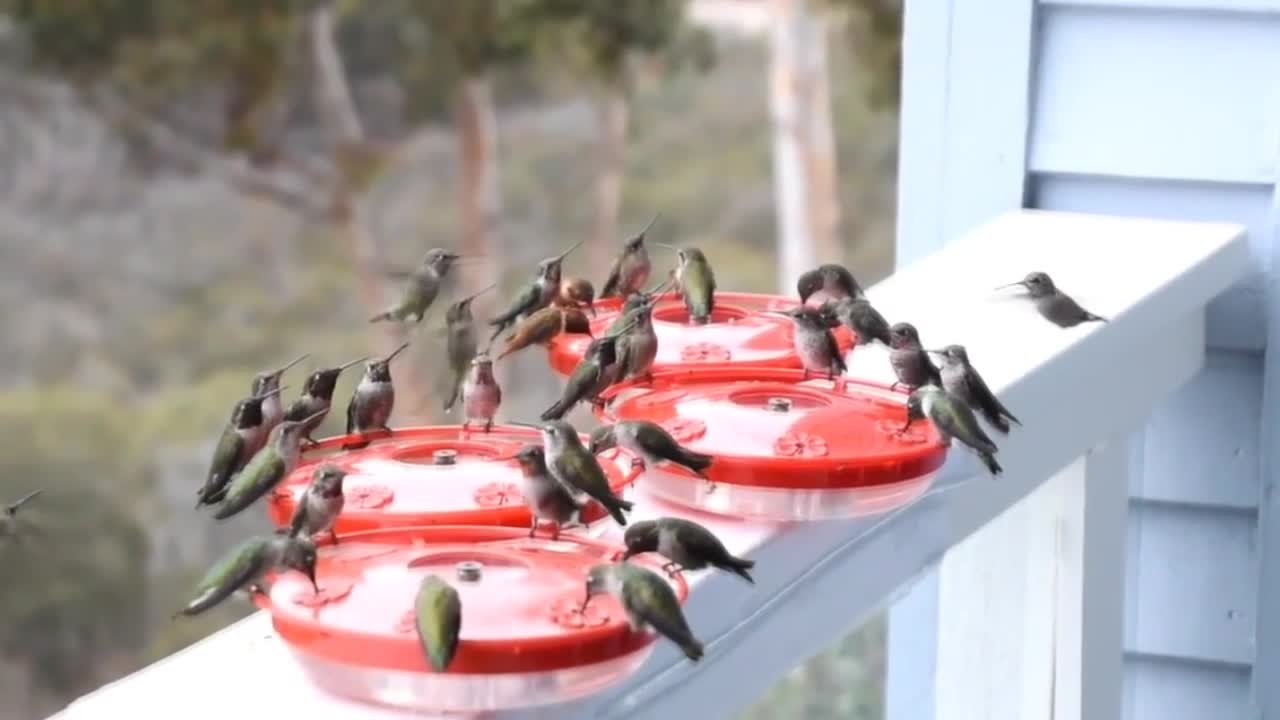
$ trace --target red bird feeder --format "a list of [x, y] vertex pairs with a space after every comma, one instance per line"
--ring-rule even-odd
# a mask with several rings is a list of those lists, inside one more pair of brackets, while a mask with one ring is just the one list
[[[691, 323], [682, 299], [676, 294], [664, 295], [654, 307], [652, 317], [658, 340], [658, 350], [652, 371], [718, 367], [767, 367], [802, 368], [793, 346], [794, 327], [790, 319], [767, 312], [797, 307], [799, 300], [778, 296], [718, 291], [710, 323], [703, 325]], [[554, 338], [549, 347], [549, 361], [554, 370], [567, 377], [582, 358], [592, 339], [584, 335], [562, 334]], [[591, 323], [591, 333], [599, 338], [618, 316], [622, 304], [618, 298], [609, 298], [595, 303], [596, 316]], [[847, 352], [854, 337], [847, 328], [841, 327], [833, 331], [842, 353]]]
[[[299, 573], [282, 573], [262, 604], [270, 611], [276, 632], [287, 644], [306, 674], [319, 686], [336, 694], [372, 703], [431, 712], [479, 712], [527, 707], [575, 699], [604, 689], [636, 670], [652, 650], [655, 635], [631, 630], [624, 611], [612, 597], [600, 594], [581, 610], [589, 567], [618, 559], [623, 549], [593, 539], [566, 535], [557, 540], [533, 538], [516, 528], [438, 526], [361, 532], [344, 538], [340, 545], [321, 547], [317, 569], [318, 595]], [[418, 589], [426, 574], [436, 574], [457, 590], [461, 603], [460, 643], [447, 671], [438, 674], [428, 665], [417, 634], [413, 610]], [[670, 580], [681, 603], [687, 597], [687, 586], [679, 577]], [[632, 559], [656, 569], [657, 565], [644, 557]]]
[[[270, 497], [269, 513], [274, 524], [286, 527], [318, 464], [334, 463], [348, 472], [344, 485], [345, 505], [334, 530], [341, 536], [351, 532], [394, 527], [437, 525], [478, 525], [532, 527], [531, 515], [521, 495], [522, 472], [517, 461], [511, 458], [524, 444], [541, 444], [540, 432], [530, 428], [495, 425], [490, 432], [464, 431], [458, 426], [409, 428], [371, 435], [372, 443], [365, 448], [342, 451], [344, 445], [361, 441], [359, 434], [325, 439], [315, 448], [305, 451], [301, 462]], [[615, 492], [620, 493], [636, 478], [628, 463], [601, 462]], [[593, 500], [583, 510], [582, 520], [590, 525], [608, 517], [606, 510]]]
[[[617, 385], [605, 394], [613, 400], [601, 414], [601, 421], [648, 420], [663, 426], [682, 446], [715, 457], [704, 479], [670, 464], [647, 468], [639, 486], [666, 500], [720, 514], [778, 520], [807, 520], [865, 515], [900, 507], [924, 493], [947, 452], [937, 431], [926, 421], [917, 421], [904, 433], [899, 433], [906, 420], [905, 397], [886, 388], [852, 380], [804, 379], [800, 369], [718, 369], [657, 372], [651, 386], [634, 382]], [[626, 461], [622, 452], [603, 452], [600, 459], [620, 463]]]

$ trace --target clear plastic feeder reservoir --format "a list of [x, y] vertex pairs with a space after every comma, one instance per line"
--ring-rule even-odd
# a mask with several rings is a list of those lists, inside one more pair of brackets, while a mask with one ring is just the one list
[[[663, 295], [652, 311], [653, 324], [658, 338], [658, 350], [653, 371], [699, 367], [767, 367], [802, 368], [793, 346], [794, 331], [791, 319], [768, 312], [798, 307], [798, 300], [780, 296], [726, 292], [717, 292], [710, 322], [703, 325], [691, 323], [681, 296], [671, 293]], [[556, 372], [567, 377], [582, 358], [592, 338], [586, 335], [562, 334], [554, 338], [549, 347], [549, 362]], [[617, 298], [609, 298], [595, 303], [596, 316], [591, 322], [592, 335], [600, 337], [617, 318], [622, 304]], [[854, 337], [848, 329], [841, 327], [833, 331], [842, 353], [848, 351]]]
[[[596, 596], [583, 612], [586, 573], [593, 564], [614, 561], [623, 549], [585, 537], [533, 538], [515, 528], [437, 526], [363, 532], [345, 538], [341, 545], [321, 548], [317, 569], [318, 595], [299, 573], [282, 573], [262, 604], [270, 611], [275, 629], [311, 680], [328, 692], [371, 703], [436, 713], [471, 713], [527, 707], [571, 700], [599, 691], [635, 671], [652, 650], [655, 635], [632, 631], [620, 606], [610, 596]], [[418, 588], [427, 574], [437, 575], [457, 591], [461, 606], [460, 640], [451, 663], [443, 673], [432, 670], [422, 650], [413, 613]], [[682, 603], [687, 594], [687, 586], [679, 579], [669, 579]], [[644, 558], [634, 558], [654, 569], [658, 566]]]
[[[905, 396], [882, 387], [849, 379], [803, 379], [802, 371], [787, 369], [717, 369], [658, 372], [651, 386], [633, 381], [610, 389], [611, 402], [600, 414], [602, 422], [646, 420], [659, 424], [686, 448], [715, 457], [703, 479], [682, 467], [666, 463], [646, 468], [637, 486], [667, 501], [724, 515], [786, 521], [861, 516], [898, 508], [925, 493], [947, 452], [936, 430], [924, 419], [899, 434], [906, 421]], [[600, 453], [601, 462], [631, 463], [625, 452], [612, 449]]]
[[[359, 435], [326, 438], [316, 447], [304, 451], [298, 465], [269, 498], [269, 515], [277, 526], [287, 525], [318, 464], [334, 463], [348, 472], [344, 482], [345, 503], [334, 530], [340, 535], [371, 529], [433, 525], [486, 525], [530, 528], [533, 520], [521, 494], [522, 472], [513, 455], [525, 444], [542, 445], [539, 431], [530, 428], [496, 425], [488, 433], [476, 428], [464, 431], [460, 426], [439, 426], [401, 429], [372, 435], [369, 446], [344, 451], [342, 446], [362, 441]], [[621, 493], [636, 477], [627, 462], [600, 461], [616, 493]], [[607, 530], [608, 513], [592, 500], [583, 510], [582, 520], [595, 531]], [[550, 534], [555, 524], [543, 521], [538, 532]]]

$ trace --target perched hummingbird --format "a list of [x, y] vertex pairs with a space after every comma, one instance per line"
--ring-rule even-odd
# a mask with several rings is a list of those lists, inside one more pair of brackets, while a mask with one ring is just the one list
[[838, 322], [854, 332], [856, 345], [867, 345], [876, 340], [887, 346], [891, 346], [890, 324], [871, 304], [864, 296], [857, 298], [845, 298], [835, 301], [829, 301], [823, 308], [829, 308]]
[[524, 499], [530, 510], [532, 520], [529, 537], [533, 537], [543, 519], [556, 525], [551, 539], [558, 539], [561, 527], [571, 524], [581, 523], [582, 504], [560, 483], [550, 476], [546, 463], [543, 448], [532, 443], [522, 447], [513, 457], [519, 462], [523, 477], [521, 491]]
[[560, 293], [563, 260], [574, 250], [581, 246], [586, 241], [580, 241], [559, 255], [542, 260], [539, 264], [534, 280], [526, 286], [507, 309], [490, 320], [489, 324], [495, 328], [490, 340], [495, 338], [518, 319], [526, 316], [549, 305]]
[[797, 291], [802, 305], [812, 296], [821, 292], [831, 299], [836, 300], [861, 296], [863, 291], [850, 271], [840, 264], [823, 264], [817, 268], [801, 274], [797, 281]]
[[1046, 319], [1063, 328], [1073, 327], [1084, 322], [1107, 322], [1106, 318], [1096, 315], [1085, 310], [1072, 298], [1057, 288], [1049, 276], [1042, 272], [1030, 272], [1023, 280], [997, 288], [996, 290], [1017, 286], [1023, 286], [1034, 301], [1037, 311]]
[[637, 554], [655, 551], [670, 561], [662, 569], [671, 575], [686, 570], [700, 570], [710, 566], [733, 573], [754, 584], [754, 580], [748, 571], [755, 566], [754, 561], [733, 556], [712, 532], [700, 524], [679, 517], [663, 517], [655, 520], [640, 521], [627, 528], [624, 534], [624, 543], [627, 549], [622, 557], [624, 561]]
[[30, 501], [42, 493], [43, 489], [36, 489], [15, 501], [0, 508], [0, 544], [9, 539], [20, 540], [17, 516], [20, 509]]
[[943, 365], [940, 371], [943, 389], [956, 398], [962, 400], [972, 409], [982, 414], [986, 421], [1001, 433], [1006, 435], [1010, 430], [1010, 422], [1021, 426], [1020, 421], [1001, 403], [987, 385], [979, 373], [971, 366], [965, 347], [953, 343], [939, 351], [928, 351], [943, 357]]
[[598, 338], [593, 340], [567, 380], [560, 399], [541, 414], [540, 418], [545, 421], [560, 419], [578, 403], [584, 400], [596, 402], [598, 395], [619, 379], [622, 368], [617, 347], [621, 340], [619, 336]]
[[942, 383], [939, 370], [929, 358], [921, 343], [917, 329], [909, 323], [895, 323], [890, 329], [890, 361], [897, 378], [890, 389], [895, 390], [899, 384], [912, 389], [928, 384], [932, 384], [941, 387]]
[[315, 577], [317, 553], [314, 543], [307, 537], [278, 534], [251, 538], [233, 550], [216, 564], [198, 585], [196, 597], [174, 616], [194, 616], [213, 608], [238, 590], [247, 588], [251, 594], [268, 592], [262, 583], [267, 573], [278, 568], [292, 569], [304, 574], [311, 582], [315, 591], [319, 592]]
[[588, 308], [594, 317], [595, 311], [593, 305], [595, 297], [594, 285], [587, 279], [579, 277], [570, 277], [562, 280], [556, 303], [566, 306], [580, 309]]
[[615, 261], [600, 294], [601, 298], [617, 296], [626, 297], [642, 288], [647, 284], [652, 268], [651, 261], [644, 245], [645, 235], [660, 216], [656, 214], [640, 232], [625, 243], [622, 252]]
[[262, 432], [257, 446], [253, 450], [250, 455], [262, 446], [272, 429], [282, 421], [284, 414], [284, 409], [281, 395], [277, 393], [268, 395], [270, 391], [280, 388], [282, 374], [303, 360], [309, 357], [308, 353], [304, 353], [277, 370], [261, 372], [255, 376], [252, 384], [251, 395], [265, 397], [262, 403]]
[[317, 467], [310, 483], [297, 504], [290, 523], [289, 534], [308, 537], [327, 532], [333, 544], [338, 545], [338, 538], [334, 529], [336, 522], [344, 507], [343, 481], [348, 472], [333, 463], [324, 463]]
[[439, 248], [433, 248], [426, 253], [418, 268], [410, 273], [390, 273], [394, 275], [406, 275], [407, 281], [399, 302], [396, 306], [370, 318], [370, 323], [393, 320], [400, 322], [420, 322], [438, 295], [440, 287], [453, 264], [461, 256]]
[[467, 430], [473, 421], [484, 422], [484, 432], [490, 432], [494, 418], [502, 400], [502, 392], [493, 372], [493, 362], [486, 351], [481, 351], [472, 359], [470, 371], [463, 385], [462, 392], [464, 419], [463, 428]]
[[709, 262], [702, 251], [696, 247], [680, 248], [660, 244], [677, 252], [678, 264], [675, 274], [675, 286], [681, 294], [690, 319], [697, 324], [705, 324], [709, 322], [714, 308], [714, 296], [716, 285], [713, 271]]
[[447, 352], [451, 377], [450, 391], [444, 406], [446, 412], [451, 411], [458, 398], [464, 379], [477, 352], [478, 345], [474, 320], [471, 310], [471, 303], [482, 294], [496, 287], [496, 282], [479, 291], [452, 304], [446, 311]]
[[661, 426], [653, 422], [644, 420], [622, 421], [596, 428], [590, 435], [589, 450], [593, 455], [616, 446], [630, 451], [635, 457], [632, 465], [646, 468], [654, 466], [664, 460], [680, 465], [699, 475], [714, 462], [712, 456], [696, 452], [685, 448]]
[[673, 589], [660, 575], [648, 569], [629, 563], [598, 564], [590, 569], [586, 583], [586, 598], [583, 604], [584, 610], [594, 595], [606, 592], [613, 596], [624, 609], [633, 632], [640, 632], [649, 627], [679, 646], [690, 660], [696, 662], [703, 656], [703, 646], [692, 634]]
[[627, 296], [623, 303], [619, 313], [605, 331], [604, 336], [609, 337], [620, 335], [625, 327], [630, 326], [633, 316], [651, 299], [644, 293], [636, 292]]
[[948, 445], [953, 437], [976, 452], [993, 477], [1003, 472], [995, 458], [998, 448], [982, 429], [972, 411], [966, 403], [937, 386], [925, 385], [914, 390], [908, 398], [907, 407], [907, 421], [897, 434], [902, 435], [916, 420], [928, 418]]
[[512, 333], [506, 339], [506, 344], [494, 361], [500, 360], [509, 355], [535, 344], [545, 344], [561, 333], [590, 334], [590, 323], [585, 314], [579, 308], [552, 305], [537, 311], [519, 322]]
[[642, 377], [652, 380], [652, 367], [658, 353], [658, 338], [652, 322], [652, 311], [660, 296], [654, 295], [629, 315], [630, 326], [620, 334], [617, 349], [620, 367], [619, 380], [625, 380]]
[[[389, 433], [390, 429], [387, 425], [394, 407], [395, 393], [389, 367], [392, 360], [410, 345], [406, 341], [384, 358], [368, 362], [365, 373], [355, 389], [347, 406], [345, 434], [359, 433], [363, 436], [372, 431], [383, 431]], [[344, 445], [344, 449], [355, 449], [369, 445], [367, 439], [363, 443], [359, 442]]]
[[574, 495], [586, 494], [601, 504], [619, 525], [626, 526], [624, 511], [632, 510], [632, 503], [616, 496], [610, 486], [606, 475], [598, 460], [583, 446], [576, 430], [567, 422], [560, 420], [552, 420], [543, 425], [541, 429], [547, 466], [552, 477], [558, 481]]
[[300, 421], [306, 419], [308, 424], [302, 429], [302, 435], [311, 445], [316, 443], [310, 436], [322, 422], [329, 411], [338, 376], [346, 369], [367, 360], [365, 356], [336, 367], [316, 369], [305, 381], [301, 396], [290, 405], [283, 418], [287, 421]]
[[436, 575], [426, 575], [420, 585], [415, 599], [414, 614], [414, 623], [424, 654], [435, 672], [445, 672], [457, 653], [462, 618], [460, 597], [456, 590], [444, 580]]
[[315, 418], [320, 417], [328, 410], [323, 410], [310, 417], [296, 421], [287, 419], [274, 429], [267, 443], [248, 463], [231, 483], [221, 504], [214, 513], [214, 519], [224, 520], [242, 511], [275, 487], [295, 466], [299, 458], [301, 440], [307, 426]]
[[268, 391], [268, 396], [257, 396], [241, 399], [233, 409], [229, 423], [225, 427], [216, 447], [210, 469], [203, 485], [198, 491], [197, 508], [220, 502], [232, 477], [241, 471], [249, 461], [265, 444], [266, 438], [270, 431], [265, 429], [262, 406], [266, 399], [277, 397], [285, 387], [278, 386]]
[[834, 336], [819, 311], [802, 305], [783, 311], [771, 311], [775, 314], [785, 316], [792, 320], [794, 328], [793, 345], [804, 369], [804, 378], [808, 379], [810, 372], [827, 374], [829, 380], [834, 380], [836, 376], [844, 373], [847, 368]]

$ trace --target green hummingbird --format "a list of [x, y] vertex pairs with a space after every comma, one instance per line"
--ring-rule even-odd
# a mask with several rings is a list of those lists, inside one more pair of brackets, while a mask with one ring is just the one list
[[338, 377], [345, 370], [369, 358], [361, 357], [337, 367], [317, 369], [305, 380], [301, 396], [291, 404], [285, 414], [284, 420], [299, 421], [306, 419], [307, 423], [302, 432], [302, 437], [310, 444], [317, 444], [311, 436], [323, 421], [330, 408]]
[[995, 457], [998, 448], [982, 429], [970, 407], [963, 401], [935, 385], [924, 385], [912, 391], [907, 402], [907, 420], [897, 435], [903, 435], [915, 421], [928, 418], [948, 445], [952, 438], [958, 439], [976, 453], [993, 476], [997, 476], [1003, 472]]
[[679, 646], [689, 660], [696, 662], [703, 656], [703, 646], [693, 635], [674, 591], [665, 579], [653, 571], [634, 564], [622, 562], [596, 565], [589, 570], [586, 586], [586, 597], [582, 606], [584, 610], [594, 596], [606, 592], [613, 596], [624, 609], [633, 632], [640, 632], [649, 627]]
[[552, 420], [542, 425], [541, 430], [547, 466], [552, 477], [558, 481], [575, 496], [587, 495], [601, 504], [619, 525], [626, 526], [624, 511], [632, 510], [632, 503], [616, 496], [610, 486], [608, 479], [597, 458], [584, 447], [577, 432], [569, 423], [562, 420]]
[[636, 292], [627, 296], [623, 303], [619, 313], [605, 331], [602, 337], [612, 337], [621, 334], [624, 328], [629, 325], [635, 312], [645, 305], [648, 299], [644, 293]]
[[678, 265], [675, 272], [675, 286], [681, 294], [690, 320], [696, 324], [706, 324], [710, 321], [714, 308], [714, 296], [716, 285], [713, 270], [703, 251], [696, 247], [682, 248], [656, 243], [654, 244], [673, 250], [677, 253]]
[[267, 395], [270, 391], [280, 388], [281, 377], [287, 371], [305, 359], [309, 357], [309, 353], [304, 353], [283, 366], [275, 370], [258, 373], [253, 380], [250, 394], [254, 396], [262, 396], [266, 397], [262, 404], [262, 431], [258, 445], [254, 448], [253, 453], [264, 443], [271, 430], [283, 420], [284, 409], [280, 394]]
[[621, 336], [597, 338], [590, 343], [584, 355], [570, 375], [562, 392], [561, 398], [541, 414], [540, 420], [559, 420], [579, 402], [585, 400], [596, 402], [598, 395], [619, 379], [622, 367], [618, 353], [617, 346], [621, 340]]
[[242, 511], [277, 486], [296, 465], [300, 452], [301, 437], [310, 421], [327, 411], [299, 420], [285, 420], [272, 433], [267, 445], [260, 450], [234, 479], [226, 492], [224, 500], [214, 513], [214, 519], [224, 520]]
[[644, 244], [646, 234], [660, 216], [657, 213], [641, 231], [626, 242], [621, 253], [615, 261], [598, 297], [603, 298], [615, 296], [626, 297], [642, 288], [648, 281], [652, 268], [652, 264]]
[[310, 538], [291, 535], [271, 535], [251, 538], [234, 549], [211, 568], [197, 587], [196, 597], [174, 616], [195, 616], [216, 606], [240, 589], [248, 589], [251, 594], [268, 592], [263, 583], [266, 574], [278, 568], [292, 569], [304, 574], [312, 584], [315, 591], [319, 592], [315, 577], [316, 572], [317, 550]]
[[523, 318], [549, 305], [560, 293], [562, 274], [562, 263], [569, 254], [586, 242], [580, 241], [559, 255], [542, 260], [539, 264], [532, 282], [524, 288], [512, 302], [508, 308], [490, 320], [489, 324], [495, 327], [490, 342], [519, 319]]
[[496, 287], [496, 282], [452, 304], [446, 311], [446, 347], [448, 356], [451, 386], [443, 408], [448, 413], [458, 400], [462, 385], [478, 349], [478, 343], [475, 324], [471, 309], [471, 303], [481, 295]]
[[414, 623], [422, 649], [435, 672], [445, 672], [455, 657], [458, 647], [462, 616], [461, 602], [457, 591], [443, 579], [435, 575], [427, 575], [423, 580], [415, 597]]
[[[347, 407], [345, 432], [349, 435], [357, 433], [365, 436], [372, 431], [391, 432], [387, 424], [393, 411], [395, 402], [395, 392], [390, 371], [390, 363], [400, 353], [409, 347], [410, 342], [405, 342], [383, 358], [368, 362], [366, 370], [354, 391]], [[368, 445], [370, 441], [366, 440], [344, 444], [343, 449], [357, 449]]]
[[266, 399], [277, 397], [286, 386], [276, 386], [265, 395], [243, 398], [234, 406], [229, 423], [225, 427], [217, 445], [208, 475], [198, 493], [196, 508], [220, 502], [230, 481], [264, 445], [269, 431], [264, 429], [265, 424], [262, 406]]
[[620, 369], [618, 381], [644, 377], [652, 380], [652, 367], [657, 355], [658, 347], [658, 338], [652, 320], [652, 311], [658, 299], [658, 295], [653, 295], [631, 315], [631, 325], [620, 334], [617, 346], [617, 352]]
[[417, 323], [423, 319], [439, 293], [440, 287], [452, 266], [461, 256], [440, 248], [433, 248], [426, 253], [417, 269], [409, 273], [391, 272], [390, 275], [407, 277], [407, 282], [402, 292], [401, 298], [396, 306], [370, 318], [369, 323], [384, 321], [410, 322]]
[[627, 450], [635, 456], [631, 464], [645, 469], [664, 460], [680, 465], [700, 475], [712, 464], [712, 456], [690, 450], [684, 447], [660, 425], [646, 420], [618, 421], [612, 425], [605, 425], [595, 429], [590, 435], [589, 450], [594, 455], [616, 446]]
[[679, 517], [663, 517], [658, 519], [637, 522], [628, 527], [624, 534], [624, 543], [627, 549], [622, 557], [624, 561], [637, 554], [648, 552], [656, 552], [670, 561], [662, 569], [672, 575], [685, 570], [699, 570], [711, 566], [733, 573], [754, 584], [754, 580], [748, 571], [755, 566], [754, 561], [733, 556], [712, 532], [700, 524]]
[[529, 537], [534, 536], [542, 519], [554, 523], [553, 540], [558, 539], [562, 526], [581, 522], [582, 504], [560, 483], [551, 476], [547, 467], [543, 448], [535, 444], [526, 444], [512, 458], [519, 463], [522, 473], [521, 493], [531, 513], [531, 525]]
[[348, 472], [333, 463], [323, 463], [316, 468], [309, 485], [299, 500], [292, 517], [288, 533], [308, 537], [327, 532], [333, 545], [338, 545], [338, 538], [334, 529], [336, 522], [344, 507], [343, 483]]
[[37, 489], [32, 491], [15, 501], [5, 506], [0, 506], [0, 544], [9, 539], [20, 542], [21, 537], [19, 533], [18, 514], [22, 507], [42, 493], [43, 489]]

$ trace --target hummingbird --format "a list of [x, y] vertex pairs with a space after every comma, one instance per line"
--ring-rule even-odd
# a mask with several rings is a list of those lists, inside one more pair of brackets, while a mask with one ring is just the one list
[[620, 335], [622, 331], [630, 322], [635, 313], [647, 303], [649, 299], [644, 292], [636, 292], [627, 296], [623, 303], [619, 313], [605, 331], [604, 336], [609, 337]]
[[345, 370], [369, 358], [361, 357], [337, 367], [316, 369], [304, 383], [302, 395], [290, 405], [285, 414], [284, 421], [298, 421], [306, 419], [308, 424], [302, 429], [302, 437], [312, 444], [316, 444], [311, 435], [320, 425], [329, 411], [338, 376]]
[[939, 370], [929, 358], [921, 343], [917, 329], [909, 323], [895, 323], [890, 329], [890, 361], [897, 379], [890, 387], [891, 391], [902, 385], [912, 389], [928, 384], [932, 384], [941, 387], [942, 383]]
[[468, 429], [472, 421], [484, 422], [484, 432], [489, 432], [493, 424], [493, 419], [502, 402], [502, 392], [493, 372], [493, 363], [487, 351], [481, 351], [472, 359], [470, 371], [462, 386], [462, 397], [464, 418], [463, 429]]
[[[406, 341], [382, 359], [368, 362], [365, 373], [353, 392], [347, 407], [345, 432], [349, 435], [357, 432], [363, 436], [374, 430], [391, 433], [387, 424], [394, 408], [395, 394], [389, 367], [392, 360], [410, 345]], [[368, 446], [368, 439], [361, 442], [346, 444], [342, 449], [354, 449]]]
[[846, 372], [847, 368], [834, 336], [818, 310], [801, 305], [787, 310], [770, 312], [790, 318], [794, 326], [793, 345], [804, 369], [804, 378], [807, 380], [811, 372], [820, 374], [825, 372], [830, 380]]
[[553, 305], [537, 311], [519, 322], [507, 338], [504, 348], [494, 360], [497, 361], [534, 344], [545, 344], [561, 333], [590, 334], [590, 323], [585, 314], [579, 308]]
[[225, 427], [216, 447], [211, 466], [204, 483], [198, 491], [197, 508], [220, 502], [232, 477], [241, 471], [249, 461], [265, 444], [269, 431], [264, 428], [264, 415], [262, 407], [266, 399], [277, 397], [286, 386], [277, 385], [264, 396], [254, 396], [241, 399], [233, 409], [229, 423]]
[[652, 381], [652, 367], [658, 353], [658, 338], [652, 322], [652, 311], [659, 297], [657, 294], [651, 296], [631, 314], [629, 327], [620, 333], [617, 348], [620, 367], [619, 380], [625, 380], [642, 377]]
[[712, 532], [700, 524], [679, 517], [664, 517], [654, 520], [646, 520], [635, 523], [627, 528], [624, 534], [625, 553], [622, 557], [623, 562], [638, 553], [656, 552], [670, 561], [661, 568], [670, 575], [687, 570], [700, 570], [710, 566], [733, 573], [754, 584], [754, 580], [748, 571], [755, 566], [754, 561], [733, 556]]
[[304, 353], [277, 370], [258, 373], [253, 380], [251, 391], [251, 395], [265, 397], [262, 403], [262, 431], [258, 445], [254, 448], [253, 452], [260, 448], [271, 431], [283, 419], [284, 409], [280, 393], [267, 395], [272, 390], [279, 388], [282, 374], [310, 356]]
[[953, 343], [939, 351], [928, 351], [943, 357], [943, 364], [940, 371], [943, 389], [956, 398], [963, 401], [972, 409], [982, 414], [986, 421], [1001, 433], [1006, 435], [1010, 430], [1010, 423], [1021, 425], [1020, 421], [1001, 403], [987, 385], [979, 373], [971, 366], [965, 347]]
[[865, 297], [857, 298], [844, 298], [824, 304], [823, 309], [828, 310], [834, 317], [838, 324], [842, 324], [854, 332], [856, 345], [867, 345], [877, 340], [887, 347], [891, 345], [890, 325]]
[[44, 489], [36, 489], [13, 502], [0, 508], [0, 544], [10, 538], [20, 541], [19, 530], [17, 516], [22, 507], [42, 493]]
[[580, 401], [588, 400], [594, 403], [602, 392], [619, 379], [622, 366], [617, 347], [622, 338], [617, 336], [598, 338], [593, 340], [567, 380], [560, 399], [540, 415], [540, 419], [547, 421], [560, 419]]
[[595, 297], [594, 285], [587, 279], [579, 277], [569, 277], [563, 279], [561, 283], [558, 296], [555, 302], [564, 306], [581, 309], [585, 308], [589, 310], [594, 318], [595, 312], [593, 305]]
[[461, 256], [440, 248], [433, 248], [426, 253], [417, 269], [409, 273], [390, 273], [396, 276], [407, 276], [407, 282], [402, 292], [401, 298], [396, 306], [370, 318], [369, 323], [384, 321], [410, 322], [417, 323], [423, 319], [439, 293], [440, 287], [452, 266]]
[[278, 568], [292, 569], [304, 574], [311, 582], [315, 591], [320, 592], [315, 579], [317, 555], [316, 547], [308, 537], [276, 534], [251, 538], [235, 548], [210, 569], [197, 588], [196, 597], [174, 616], [195, 616], [216, 606], [240, 589], [248, 589], [251, 594], [268, 592], [264, 586], [265, 575]]
[[840, 264], [823, 264], [817, 268], [801, 274], [797, 281], [797, 290], [802, 306], [811, 297], [820, 292], [833, 300], [860, 297], [863, 291], [850, 271]]
[[292, 516], [288, 534], [308, 537], [327, 532], [333, 545], [338, 545], [338, 538], [334, 529], [336, 522], [344, 507], [343, 482], [348, 472], [333, 463], [324, 463], [317, 467], [313, 474], [310, 484], [301, 497]]
[[675, 285], [681, 294], [690, 319], [697, 324], [706, 324], [710, 321], [714, 307], [716, 284], [712, 268], [704, 253], [696, 247], [682, 248], [659, 244], [659, 246], [673, 249], [677, 254], [678, 264], [675, 274]]
[[586, 241], [580, 241], [559, 255], [540, 261], [533, 281], [525, 287], [507, 309], [490, 320], [489, 324], [495, 327], [491, 341], [518, 319], [526, 316], [549, 305], [560, 293], [563, 260], [574, 250], [581, 246]]
[[458, 647], [462, 616], [462, 609], [459, 594], [451, 585], [437, 575], [429, 574], [423, 578], [416, 595], [414, 606], [414, 625], [423, 651], [434, 672], [445, 672], [455, 657]]
[[481, 295], [496, 287], [495, 283], [452, 304], [446, 311], [447, 352], [451, 377], [451, 385], [444, 409], [447, 412], [451, 411], [458, 398], [462, 383], [478, 348], [474, 321], [470, 304]]
[[301, 440], [307, 426], [314, 419], [322, 416], [328, 410], [321, 410], [312, 416], [299, 420], [285, 420], [273, 430], [266, 446], [253, 456], [244, 468], [232, 481], [221, 504], [214, 513], [214, 519], [224, 520], [242, 511], [275, 487], [295, 467], [299, 457]]
[[948, 445], [953, 437], [976, 453], [993, 476], [997, 476], [1003, 471], [995, 458], [998, 448], [982, 429], [972, 411], [966, 403], [936, 385], [925, 385], [914, 389], [907, 401], [907, 421], [897, 434], [903, 435], [916, 420], [928, 418]]
[[624, 511], [632, 510], [632, 503], [616, 496], [609, 484], [608, 479], [597, 458], [584, 447], [576, 430], [567, 421], [553, 420], [542, 425], [541, 430], [547, 466], [552, 477], [558, 481], [575, 496], [585, 494], [600, 503], [619, 525], [626, 526]]
[[701, 476], [714, 460], [712, 456], [693, 451], [684, 447], [661, 426], [653, 422], [644, 420], [622, 421], [596, 428], [590, 435], [589, 452], [594, 455], [616, 446], [630, 451], [635, 457], [631, 464], [644, 468], [654, 466], [664, 460], [680, 465]]
[[649, 627], [679, 646], [690, 660], [696, 662], [703, 656], [703, 646], [692, 634], [674, 591], [665, 579], [653, 571], [634, 564], [621, 562], [595, 565], [589, 571], [586, 583], [586, 596], [582, 607], [584, 611], [593, 596], [606, 592], [613, 596], [624, 609], [633, 632], [640, 632]]
[[640, 232], [625, 243], [622, 251], [613, 264], [600, 294], [601, 299], [615, 296], [626, 297], [642, 288], [647, 283], [653, 267], [644, 244], [646, 234], [660, 215], [656, 214]]
[[547, 468], [543, 447], [533, 444], [526, 444], [512, 457], [519, 462], [523, 477], [521, 491], [532, 517], [529, 538], [534, 536], [541, 520], [552, 521], [556, 525], [551, 539], [558, 539], [562, 526], [581, 523], [581, 512], [583, 505], [560, 483], [551, 476]]
[[1034, 302], [1037, 310], [1041, 316], [1062, 328], [1073, 327], [1084, 322], [1107, 322], [1106, 318], [1096, 315], [1085, 310], [1072, 298], [1057, 288], [1049, 276], [1043, 272], [1030, 272], [1023, 280], [996, 288], [998, 290], [1018, 286], [1024, 287]]

